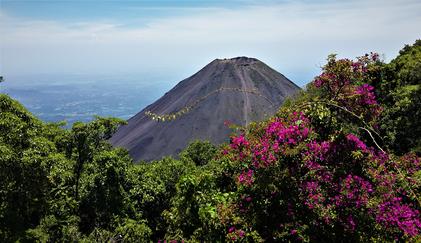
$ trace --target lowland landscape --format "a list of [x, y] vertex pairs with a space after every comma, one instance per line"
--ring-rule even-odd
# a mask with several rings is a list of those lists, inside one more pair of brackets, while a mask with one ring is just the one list
[[[0, 78], [0, 240], [4, 242], [415, 242], [421, 241], [421, 38], [411, 43], [401, 43], [399, 54], [387, 60], [377, 52], [362, 53], [356, 57], [343, 57], [327, 53], [317, 75], [301, 87], [277, 70], [256, 58], [243, 56], [213, 59], [162, 94], [152, 87], [139, 85], [137, 91], [149, 97], [142, 99], [135, 95], [117, 98], [129, 91], [130, 87], [102, 85], [111, 93], [104, 96], [89, 95], [95, 89], [57, 88], [65, 93], [56, 93], [47, 88], [38, 91], [9, 86], [7, 74]], [[52, 96], [66, 104], [70, 102], [64, 95], [79, 94], [81, 100], [91, 100], [94, 106], [86, 107], [82, 121], [61, 122], [68, 110], [58, 117], [34, 115], [44, 103], [27, 108], [20, 100], [30, 105], [40, 99], [48, 99], [48, 89]], [[94, 116], [104, 111], [105, 100], [117, 102], [116, 117]], [[52, 102], [48, 108], [53, 115], [59, 105]]]

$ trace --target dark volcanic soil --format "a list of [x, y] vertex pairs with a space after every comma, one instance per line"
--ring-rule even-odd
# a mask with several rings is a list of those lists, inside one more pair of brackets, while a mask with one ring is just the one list
[[[300, 88], [284, 76], [257, 59], [244, 57], [238, 57], [230, 59], [216, 59], [192, 76], [182, 81], [158, 100], [128, 120], [128, 125], [122, 126], [110, 140], [113, 145], [126, 148], [135, 161], [143, 160], [148, 161], [158, 159], [168, 155], [177, 155], [191, 141], [195, 139], [206, 140], [218, 144], [229, 140], [230, 129], [224, 125], [224, 120], [240, 125], [245, 125], [252, 121], [262, 120], [274, 114], [287, 96], [295, 94]], [[158, 122], [145, 115], [146, 110], [158, 114], [165, 114], [174, 113], [217, 90], [222, 88], [226, 89], [209, 96], [194, 107], [191, 111], [172, 121], [166, 122]], [[234, 88], [245, 90], [255, 90], [262, 95], [232, 90]]]

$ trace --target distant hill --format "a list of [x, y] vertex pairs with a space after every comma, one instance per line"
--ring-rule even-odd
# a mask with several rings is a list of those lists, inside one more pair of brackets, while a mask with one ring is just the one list
[[[245, 57], [238, 57], [230, 59], [216, 59], [192, 76], [180, 82], [162, 97], [128, 120], [128, 124], [119, 128], [110, 141], [115, 146], [127, 148], [135, 161], [143, 160], [148, 161], [157, 159], [169, 155], [177, 155], [191, 141], [195, 139], [208, 140], [213, 143], [218, 144], [226, 141], [231, 130], [223, 124], [226, 120], [239, 125], [245, 125], [253, 121], [258, 121], [274, 114], [286, 98], [296, 93], [300, 88], [284, 76], [257, 59]], [[166, 118], [176, 118], [170, 121], [158, 121], [151, 118]]]

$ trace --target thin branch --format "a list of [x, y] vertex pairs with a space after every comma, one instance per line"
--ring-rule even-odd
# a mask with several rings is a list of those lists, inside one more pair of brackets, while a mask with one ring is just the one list
[[349, 110], [345, 107], [343, 107], [333, 103], [321, 101], [316, 101], [312, 102], [307, 102], [303, 104], [306, 105], [310, 105], [313, 103], [319, 103], [324, 104], [335, 107], [343, 111], [344, 111], [349, 114], [356, 118], [361, 122], [368, 128], [365, 128], [371, 131], [371, 132], [375, 134], [381, 139], [381, 137], [371, 126], [366, 123], [363, 119], [353, 112]]
[[363, 127], [358, 127], [358, 128], [363, 130], [367, 132], [370, 136], [375, 144], [379, 150], [381, 150], [384, 154], [385, 152], [378, 144], [375, 139], [372, 135], [370, 131], [367, 129]]

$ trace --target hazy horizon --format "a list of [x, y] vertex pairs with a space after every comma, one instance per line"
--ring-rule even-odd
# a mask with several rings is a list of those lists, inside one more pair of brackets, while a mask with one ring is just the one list
[[393, 58], [404, 45], [413, 43], [421, 35], [417, 30], [421, 24], [421, 2], [409, 0], [387, 1], [374, 0], [370, 1], [354, 0], [345, 2], [329, 1], [255, 1], [251, 0], [213, 1], [103, 1], [3, 0], [0, 4], [0, 47], [1, 51], [0, 72], [6, 78], [18, 75], [60, 74], [65, 75], [131, 75], [145, 73], [166, 74], [169, 78], [165, 82], [174, 83], [188, 77], [214, 59], [241, 56], [254, 57], [264, 62], [301, 86], [310, 81], [318, 73], [328, 53], [337, 53], [342, 57], [355, 57], [371, 51], [379, 52], [387, 60]]

